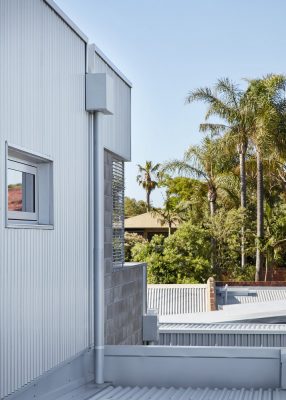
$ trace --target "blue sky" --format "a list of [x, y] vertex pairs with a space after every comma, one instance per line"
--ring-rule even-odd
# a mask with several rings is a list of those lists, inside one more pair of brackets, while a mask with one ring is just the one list
[[[211, 86], [219, 77], [228, 77], [238, 82], [243, 78], [254, 78], [270, 73], [286, 73], [286, 0], [280, 0], [143, 0], [56, 0], [57, 3], [80, 28], [117, 66], [133, 82], [132, 99], [132, 162], [126, 166], [126, 195], [140, 199], [144, 199], [144, 192], [136, 182], [137, 169], [136, 164], [143, 164], [147, 160], [161, 162], [174, 158], [180, 158], [190, 144], [199, 143], [202, 134], [198, 133], [198, 124], [204, 120], [204, 105], [184, 105], [184, 100], [189, 90], [202, 86]], [[155, 207], [162, 203], [162, 195], [157, 189], [152, 197]]]

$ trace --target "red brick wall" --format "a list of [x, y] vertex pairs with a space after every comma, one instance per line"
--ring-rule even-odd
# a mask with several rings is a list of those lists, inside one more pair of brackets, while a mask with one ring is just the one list
[[208, 309], [208, 311], [215, 311], [216, 309], [216, 283], [214, 279], [215, 278], [210, 277], [207, 282], [207, 299], [208, 305], [207, 303]]

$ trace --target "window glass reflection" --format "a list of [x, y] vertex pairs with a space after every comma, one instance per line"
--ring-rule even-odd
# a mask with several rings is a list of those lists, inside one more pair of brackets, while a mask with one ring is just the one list
[[7, 177], [8, 181], [8, 211], [35, 212], [35, 175], [11, 169], [8, 169], [8, 173]]

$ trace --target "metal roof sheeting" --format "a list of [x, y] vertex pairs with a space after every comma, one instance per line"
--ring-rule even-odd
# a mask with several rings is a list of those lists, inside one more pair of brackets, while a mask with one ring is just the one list
[[148, 309], [157, 309], [159, 315], [166, 315], [190, 313], [207, 312], [207, 284], [195, 284], [193, 285], [148, 285], [147, 291], [148, 301]]
[[259, 400], [281, 400], [286, 398], [286, 391], [278, 389], [216, 389], [206, 388], [202, 389], [186, 388], [176, 388], [172, 387], [168, 388], [144, 387], [120, 387], [109, 386], [100, 392], [91, 397], [90, 400], [105, 400], [109, 399], [118, 400], [116, 399], [125, 400], [155, 400], [166, 399], [181, 400]]
[[258, 347], [286, 347], [286, 325], [256, 324], [161, 324], [159, 328], [159, 344], [173, 346], [235, 346]]
[[279, 301], [270, 301], [262, 303], [239, 304], [223, 306], [222, 310], [202, 313], [186, 313], [160, 316], [160, 323], [194, 323], [198, 324], [221, 323], [238, 323], [236, 322], [244, 323], [278, 323], [280, 324], [286, 322], [286, 300], [281, 300]]
[[255, 332], [259, 333], [274, 334], [280, 334], [282, 333], [286, 335], [286, 324], [270, 324], [234, 323], [208, 324], [177, 324], [167, 323], [165, 324], [160, 324], [160, 332], [182, 332], [186, 333], [190, 332], [203, 333], [211, 331], [213, 333], [231, 333], [254, 334]]
[[[259, 287], [231, 287], [233, 286], [227, 288], [227, 305], [241, 304], [252, 303], [273, 301], [286, 300], [286, 288], [280, 287], [271, 288]], [[217, 297], [216, 295], [218, 305], [224, 305], [224, 288], [217, 288]], [[234, 294], [238, 291], [242, 292], [240, 295]], [[243, 293], [245, 290], [245, 296]]]

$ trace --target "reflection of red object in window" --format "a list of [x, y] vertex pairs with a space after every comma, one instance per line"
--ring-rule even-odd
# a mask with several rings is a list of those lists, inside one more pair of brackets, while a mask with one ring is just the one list
[[14, 187], [8, 187], [8, 210], [11, 211], [22, 211], [22, 187], [20, 186], [16, 186]]

